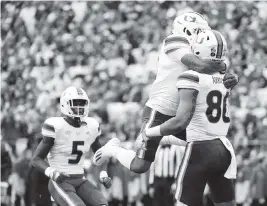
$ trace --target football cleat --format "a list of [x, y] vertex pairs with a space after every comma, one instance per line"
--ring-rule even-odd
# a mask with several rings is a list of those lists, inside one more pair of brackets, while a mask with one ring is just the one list
[[99, 149], [98, 149], [94, 155], [93, 159], [93, 163], [98, 166], [100, 166], [101, 165], [111, 157], [113, 156], [114, 152], [115, 150], [116, 152], [116, 148], [119, 147], [120, 143], [120, 140], [117, 138], [113, 138], [107, 142], [104, 146]]

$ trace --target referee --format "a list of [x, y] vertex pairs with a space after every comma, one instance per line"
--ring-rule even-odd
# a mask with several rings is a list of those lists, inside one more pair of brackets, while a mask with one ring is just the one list
[[160, 145], [157, 151], [155, 160], [151, 166], [150, 170], [149, 183], [150, 189], [150, 194], [154, 196], [153, 201], [153, 206], [171, 206], [175, 205], [174, 194], [176, 186], [175, 185], [175, 180], [178, 174], [179, 167], [183, 157], [185, 147], [173, 145]]

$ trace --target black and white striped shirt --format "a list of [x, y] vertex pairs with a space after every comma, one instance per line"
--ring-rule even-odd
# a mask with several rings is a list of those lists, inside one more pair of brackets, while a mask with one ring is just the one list
[[156, 155], [155, 160], [152, 164], [150, 169], [149, 184], [153, 184], [154, 180], [154, 177], [165, 178], [175, 178], [177, 177], [180, 164], [181, 164], [185, 149], [185, 147], [174, 145], [160, 145], [157, 151]]

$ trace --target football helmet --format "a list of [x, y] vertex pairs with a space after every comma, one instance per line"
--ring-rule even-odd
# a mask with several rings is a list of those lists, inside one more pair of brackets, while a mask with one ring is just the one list
[[175, 34], [185, 37], [189, 40], [189, 42], [193, 41], [195, 37], [199, 32], [200, 31], [206, 29], [210, 29], [210, 28], [206, 19], [200, 14], [196, 12], [186, 12], [176, 17], [173, 23], [173, 28], [172, 33]]
[[225, 39], [221, 33], [215, 30], [204, 30], [197, 35], [193, 42], [191, 47], [193, 52], [196, 56], [198, 56], [203, 59], [208, 59], [216, 61], [224, 61], [225, 59], [225, 55], [227, 51], [227, 44]]
[[62, 94], [60, 98], [60, 108], [62, 113], [70, 117], [83, 117], [88, 116], [89, 110], [89, 105], [90, 101], [85, 91], [81, 88], [72, 87], [68, 87]]

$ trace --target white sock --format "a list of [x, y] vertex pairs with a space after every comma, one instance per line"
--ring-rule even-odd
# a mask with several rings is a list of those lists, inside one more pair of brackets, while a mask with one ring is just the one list
[[131, 163], [135, 157], [136, 156], [136, 152], [132, 150], [126, 149], [120, 147], [116, 147], [116, 149], [117, 150], [113, 151], [113, 157], [117, 159], [123, 166], [130, 170]]

